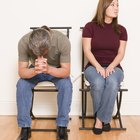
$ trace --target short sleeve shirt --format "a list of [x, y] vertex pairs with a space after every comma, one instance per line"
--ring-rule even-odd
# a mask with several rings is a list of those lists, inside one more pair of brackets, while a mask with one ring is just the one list
[[[65, 35], [59, 31], [53, 30], [51, 30], [52, 39], [51, 42], [51, 47], [49, 48], [48, 55], [46, 56], [48, 64], [55, 67], [60, 67], [60, 64], [63, 63], [70, 63], [70, 53], [71, 47], [70, 42], [66, 35]], [[19, 62], [28, 62], [30, 61], [33, 66], [37, 57], [36, 57], [29, 48], [29, 39], [31, 32], [29, 32], [29, 33], [23, 36], [20, 40], [18, 44], [18, 54]]]
[[[98, 62], [103, 66], [107, 66], [113, 61], [116, 56], [117, 55], [120, 43], [120, 39], [121, 40], [127, 41], [127, 32], [125, 28], [121, 25], [119, 25], [119, 28], [121, 33], [119, 34], [115, 32], [113, 26], [112, 28], [112, 24], [104, 24], [104, 27], [101, 27], [94, 22], [90, 22], [86, 24], [83, 30], [83, 32], [82, 37], [87, 38], [91, 38], [91, 51], [95, 57]], [[121, 66], [119, 65], [118, 65], [119, 67]]]

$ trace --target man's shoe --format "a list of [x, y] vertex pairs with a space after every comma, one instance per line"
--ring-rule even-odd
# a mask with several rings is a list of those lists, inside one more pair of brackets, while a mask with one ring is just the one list
[[68, 140], [67, 127], [58, 127], [57, 130], [57, 140]]
[[30, 139], [31, 135], [31, 131], [30, 127], [24, 127], [26, 128], [22, 128], [19, 136], [17, 139], [18, 140], [28, 140], [29, 137]]
[[111, 130], [111, 128], [110, 123], [104, 124], [106, 123], [102, 123], [103, 125], [103, 131], [106, 131], [107, 132]]

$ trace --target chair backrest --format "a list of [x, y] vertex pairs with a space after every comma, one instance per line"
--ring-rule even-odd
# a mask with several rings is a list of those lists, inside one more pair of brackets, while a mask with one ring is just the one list
[[[82, 75], [81, 84], [81, 88], [84, 89], [85, 83], [86, 79], [85, 81], [84, 71], [86, 64], [87, 66], [88, 61], [84, 54], [83, 47], [82, 45], [82, 62], [81, 69]], [[81, 32], [83, 29], [83, 27], [80, 27]], [[87, 85], [88, 85], [88, 84], [87, 83]]]
[[[72, 27], [48, 27], [51, 29], [55, 29], [61, 31], [63, 33], [69, 38], [69, 33], [71, 28], [72, 30]], [[34, 30], [40, 27], [30, 27], [30, 29]]]

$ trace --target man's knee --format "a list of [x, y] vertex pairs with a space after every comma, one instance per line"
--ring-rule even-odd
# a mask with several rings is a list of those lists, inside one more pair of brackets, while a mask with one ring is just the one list
[[58, 86], [60, 86], [57, 88], [68, 89], [66, 90], [72, 89], [72, 84], [70, 78], [66, 78], [59, 80], [59, 82]]
[[31, 89], [32, 89], [32, 84], [28, 81], [24, 79], [20, 78], [17, 83], [16, 88], [17, 86], [17, 90]]

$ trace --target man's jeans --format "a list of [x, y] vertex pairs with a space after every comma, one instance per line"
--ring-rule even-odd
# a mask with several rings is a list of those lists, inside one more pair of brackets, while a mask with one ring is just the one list
[[97, 116], [102, 122], [107, 123], [109, 123], [112, 117], [113, 110], [115, 102], [116, 97], [119, 89], [120, 88], [120, 84], [122, 81], [124, 77], [123, 71], [119, 68], [116, 67], [114, 72], [107, 77], [108, 78], [104, 78], [96, 71], [95, 67], [91, 66], [89, 66], [85, 71], [85, 76], [86, 78], [89, 82], [91, 86], [91, 94], [93, 102], [94, 114], [95, 112]]
[[39, 74], [29, 79], [22, 79], [21, 77], [17, 83], [17, 92], [16, 94], [17, 98], [17, 102], [18, 116], [17, 114], [18, 126], [21, 127], [30, 127], [31, 125], [31, 121], [30, 112], [32, 97], [32, 90], [38, 82], [46, 81], [50, 81], [53, 82], [58, 90], [57, 99], [58, 108], [58, 112], [57, 121], [56, 119], [57, 126], [62, 126], [66, 127], [68, 125], [69, 119], [69, 115], [72, 97], [72, 84], [70, 78], [71, 77], [65, 78], [57, 78], [50, 75], [44, 74]]

